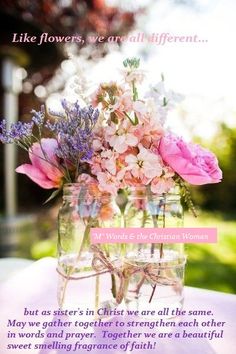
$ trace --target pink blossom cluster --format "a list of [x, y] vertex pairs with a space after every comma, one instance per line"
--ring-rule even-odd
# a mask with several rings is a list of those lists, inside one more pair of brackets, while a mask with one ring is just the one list
[[116, 195], [119, 188], [139, 186], [150, 186], [151, 192], [158, 194], [166, 193], [174, 186], [176, 173], [189, 183], [194, 184], [216, 183], [222, 179], [222, 173], [218, 166], [216, 157], [210, 152], [197, 145], [185, 143], [181, 138], [167, 132], [164, 125], [168, 109], [174, 106], [174, 102], [180, 100], [179, 96], [165, 90], [163, 81], [151, 89], [145, 98], [139, 99], [137, 92], [137, 85], [143, 82], [144, 73], [138, 69], [131, 68], [124, 71], [124, 79], [121, 85], [113, 82], [100, 85], [93, 97], [93, 104], [101, 108], [103, 115], [102, 124], [96, 128], [93, 145], [94, 153], [91, 163], [91, 173], [97, 177], [100, 189]]
[[[93, 174], [97, 176], [100, 188], [114, 194], [121, 188], [144, 185], [150, 185], [152, 192], [160, 194], [167, 192], [174, 184], [173, 178], [174, 174], [173, 170], [163, 163], [163, 161], [158, 151], [160, 140], [164, 133], [163, 128], [159, 121], [150, 111], [145, 101], [132, 101], [132, 92], [127, 90], [124, 92], [118, 89], [117, 92], [121, 92], [121, 96], [116, 97], [116, 101], [113, 107], [113, 112], [118, 120], [114, 122], [110, 117], [106, 122], [106, 126], [98, 127], [96, 131], [93, 145], [94, 151], [94, 155], [91, 162], [91, 170]], [[134, 125], [131, 121], [132, 118], [128, 119], [126, 114], [135, 116], [136, 115], [138, 119], [138, 123]]]
[[[93, 106], [98, 108], [100, 112], [99, 118], [93, 129], [93, 138], [91, 158], [83, 166], [82, 173], [93, 178], [101, 192], [106, 192], [115, 195], [119, 189], [130, 187], [149, 186], [152, 193], [159, 194], [166, 193], [176, 184], [176, 177], [181, 178], [191, 184], [198, 185], [221, 182], [222, 172], [218, 165], [217, 157], [211, 152], [194, 143], [186, 143], [183, 139], [168, 131], [165, 127], [165, 122], [168, 112], [177, 102], [181, 100], [181, 96], [165, 89], [163, 80], [152, 88], [140, 99], [138, 89], [142, 83], [145, 73], [138, 68], [137, 60], [127, 60], [121, 83], [112, 82], [101, 84], [91, 99]], [[57, 140], [50, 138], [45, 138], [39, 143], [34, 143], [28, 152], [32, 164], [25, 164], [17, 168], [17, 172], [24, 173], [43, 188], [61, 188], [65, 180], [59, 159], [56, 153], [58, 146]], [[69, 170], [72, 165], [68, 159]], [[73, 182], [81, 181], [77, 178]]]

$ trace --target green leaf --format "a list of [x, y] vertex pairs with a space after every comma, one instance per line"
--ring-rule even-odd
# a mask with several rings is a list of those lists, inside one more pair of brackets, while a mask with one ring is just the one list
[[139, 59], [135, 57], [131, 58], [128, 58], [125, 60], [123, 62], [124, 67], [127, 67], [125, 68], [129, 67], [131, 69], [137, 69], [139, 67], [140, 63], [140, 59]]
[[139, 123], [138, 118], [136, 114], [136, 112], [134, 116], [135, 118], [133, 125], [137, 125]]
[[47, 203], [53, 199], [61, 192], [62, 188], [61, 186], [60, 188], [52, 192], [52, 193], [49, 197], [43, 204], [43, 205]]
[[135, 125], [133, 121], [129, 115], [125, 112], [124, 113], [127, 118], [128, 118], [132, 125]]
[[197, 217], [197, 212], [195, 208], [194, 203], [193, 203], [190, 191], [185, 182], [178, 174], [176, 178], [175, 177], [176, 182], [179, 186], [180, 188], [181, 194], [183, 197], [185, 203], [188, 208], [192, 213], [194, 217]]

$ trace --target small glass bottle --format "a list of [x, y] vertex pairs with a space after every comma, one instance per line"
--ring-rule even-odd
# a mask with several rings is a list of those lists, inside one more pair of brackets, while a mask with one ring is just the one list
[[[185, 259], [183, 244], [177, 243], [142, 243], [127, 245], [127, 252], [124, 265], [128, 270], [129, 280], [125, 297], [126, 304], [129, 309], [150, 310], [160, 311], [160, 315], [163, 315], [163, 308], [168, 307], [171, 314], [173, 309], [181, 308], [183, 303], [183, 289], [184, 279]], [[153, 228], [170, 228], [183, 227], [183, 210], [178, 189], [174, 189], [169, 193], [161, 195], [153, 194], [148, 187], [138, 187], [132, 189], [129, 197], [129, 201], [125, 210], [125, 219], [126, 227]]]
[[73, 183], [71, 184], [66, 184], [63, 189], [63, 203], [59, 211], [58, 220], [58, 272], [59, 276], [58, 283], [58, 301], [60, 308], [70, 309], [81, 308], [92, 310], [96, 314], [97, 309], [102, 306], [108, 308], [112, 308], [116, 306], [116, 286], [117, 278], [111, 271], [112, 264], [116, 261], [115, 256], [116, 252], [115, 245], [109, 244], [98, 245], [91, 247], [90, 238], [90, 231], [92, 227], [115, 227], [119, 226], [119, 220], [118, 211], [112, 197], [107, 193], [101, 193], [95, 183], [85, 184]]

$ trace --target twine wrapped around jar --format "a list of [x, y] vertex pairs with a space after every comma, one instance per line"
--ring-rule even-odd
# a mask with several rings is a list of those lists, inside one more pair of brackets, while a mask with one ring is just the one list
[[[141, 274], [141, 280], [136, 289], [135, 292], [138, 293], [144, 281], [146, 280], [154, 285], [158, 283], [158, 284], [171, 286], [178, 286], [179, 282], [179, 279], [160, 275], [160, 270], [170, 270], [174, 267], [163, 265], [164, 266], [154, 263], [148, 263], [142, 266], [139, 266], [126, 261], [122, 263], [120, 262], [116, 265], [117, 262], [111, 261], [109, 257], [104, 254], [103, 250], [99, 246], [95, 245], [91, 245], [90, 249], [93, 253], [92, 267], [96, 273], [90, 275], [84, 276], [68, 276], [64, 274], [57, 268], [57, 272], [67, 280], [80, 280], [89, 278], [104, 274], [109, 273], [113, 274], [117, 276], [119, 280], [119, 286], [118, 290], [115, 295], [117, 304], [121, 303], [125, 295], [125, 291], [127, 290], [127, 283], [131, 277], [137, 274]], [[175, 266], [181, 268], [182, 264], [178, 265]]]

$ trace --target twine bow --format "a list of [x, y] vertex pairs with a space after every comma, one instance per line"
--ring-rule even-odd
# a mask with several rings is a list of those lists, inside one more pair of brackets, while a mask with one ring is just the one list
[[161, 275], [160, 272], [163, 268], [164, 271], [170, 267], [162, 267], [159, 265], [151, 263], [148, 263], [143, 266], [138, 266], [134, 264], [126, 262], [122, 268], [117, 268], [109, 259], [104, 253], [99, 246], [91, 245], [91, 250], [94, 254], [92, 264], [93, 269], [97, 272], [101, 272], [107, 270], [112, 274], [117, 275], [120, 281], [119, 289], [116, 294], [116, 300], [119, 305], [122, 301], [124, 296], [126, 280], [130, 278], [131, 276], [139, 273], [142, 275], [140, 280], [135, 291], [138, 293], [141, 287], [145, 280], [152, 284], [156, 285], [158, 283], [162, 285], [173, 286], [178, 285], [179, 283], [178, 279], [176, 279]]
[[99, 247], [95, 245], [92, 245], [90, 249], [94, 254], [92, 262], [92, 266], [95, 271], [99, 272], [103, 271], [107, 269], [111, 274], [117, 275], [120, 281], [119, 288], [116, 294], [116, 300], [119, 305], [122, 301], [124, 296], [125, 286], [125, 277], [122, 269], [120, 269], [114, 266], [114, 264], [110, 261]]
[[161, 267], [157, 265], [152, 263], [148, 263], [143, 266], [138, 266], [133, 264], [127, 263], [126, 262], [125, 271], [129, 277], [138, 273], [141, 273], [146, 280], [150, 283], [155, 283], [153, 284], [159, 283], [163, 285], [168, 285], [172, 286], [179, 282], [178, 281], [178, 280], [164, 276], [160, 275], [160, 271], [163, 269], [164, 270], [168, 268], [164, 267]]

